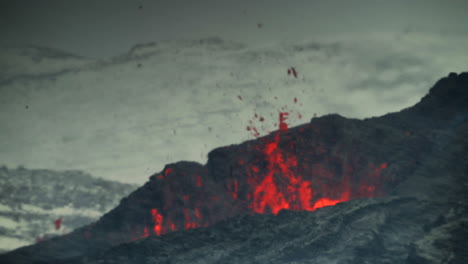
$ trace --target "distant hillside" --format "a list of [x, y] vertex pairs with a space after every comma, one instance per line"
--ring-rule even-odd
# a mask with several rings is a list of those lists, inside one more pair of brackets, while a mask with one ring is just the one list
[[120, 200], [134, 190], [136, 186], [96, 178], [80, 171], [68, 171], [34, 170], [21, 167], [14, 169], [10, 169], [4, 166], [0, 168], [0, 251], [5, 251], [33, 243], [46, 238], [67, 233], [78, 227], [88, 224], [96, 220], [103, 214], [116, 206]]

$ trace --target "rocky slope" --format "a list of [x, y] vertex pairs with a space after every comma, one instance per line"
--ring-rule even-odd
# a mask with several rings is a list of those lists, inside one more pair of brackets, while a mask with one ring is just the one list
[[279, 130], [259, 139], [212, 150], [206, 165], [190, 162], [181, 162], [167, 165], [162, 172], [154, 174], [146, 184], [121, 201], [120, 205], [93, 224], [62, 237], [53, 239], [0, 256], [0, 260], [6, 263], [63, 263], [63, 261], [81, 263], [466, 263], [468, 209], [467, 194], [468, 182], [468, 73], [452, 74], [438, 81], [418, 104], [400, 112], [363, 120], [353, 120], [334, 115], [311, 119], [311, 123], [288, 129], [286, 122], [287, 113], [280, 113]]
[[79, 171], [67, 171], [33, 170], [20, 167], [16, 169], [10, 169], [3, 166], [0, 170], [0, 250], [5, 251], [10, 250], [52, 237], [69, 233], [74, 229], [88, 224], [95, 221], [101, 216], [116, 206], [121, 198], [127, 195], [136, 188], [136, 186], [98, 179]]

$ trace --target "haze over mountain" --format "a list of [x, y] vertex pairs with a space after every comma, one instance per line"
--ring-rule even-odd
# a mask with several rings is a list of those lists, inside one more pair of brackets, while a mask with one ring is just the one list
[[[206, 165], [184, 161], [166, 165], [163, 171], [153, 174], [147, 183], [121, 201], [118, 207], [106, 214], [95, 223], [75, 231], [70, 234], [2, 255], [0, 261], [8, 263], [299, 263], [465, 263], [468, 259], [468, 196], [468, 76], [467, 72], [460, 74], [452, 73], [436, 82], [427, 95], [412, 107], [378, 117], [366, 119], [348, 119], [335, 114], [313, 118], [312, 122], [289, 128], [286, 120], [294, 113], [288, 109], [280, 113], [278, 123], [280, 129], [257, 139], [212, 150]], [[250, 130], [258, 130], [263, 117], [257, 115], [250, 125]]]
[[[255, 138], [246, 128], [255, 113], [267, 117], [262, 134], [275, 129], [274, 125], [279, 111], [285, 106], [301, 115], [289, 116], [288, 125], [298, 125], [312, 117], [315, 112], [319, 116], [331, 113], [337, 113], [347, 117], [360, 118], [382, 115], [415, 104], [437, 78], [451, 71], [463, 71], [467, 66], [465, 57], [467, 38], [463, 35], [442, 37], [438, 34], [406, 32], [402, 33], [345, 34], [334, 36], [316, 36], [307, 41], [265, 45], [256, 47], [215, 37], [196, 40], [161, 41], [137, 45], [124, 54], [106, 59], [96, 60], [73, 55], [68, 52], [37, 46], [9, 48], [0, 51], [0, 122], [7, 125], [0, 128], [0, 161], [11, 168], [21, 165], [33, 168], [46, 168], [62, 170], [79, 169], [109, 179], [142, 184], [149, 173], [162, 169], [165, 164], [182, 160], [206, 162], [208, 152], [214, 148]], [[296, 68], [297, 78], [286, 73], [292, 67]]]

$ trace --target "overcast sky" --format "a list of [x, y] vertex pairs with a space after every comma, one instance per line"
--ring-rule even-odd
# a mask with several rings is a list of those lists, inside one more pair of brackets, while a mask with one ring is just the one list
[[[23, 165], [29, 168], [80, 169], [101, 177], [128, 182], [143, 183], [152, 173], [160, 171], [165, 164], [182, 160], [205, 162], [207, 153], [215, 147], [238, 143], [254, 137], [245, 129], [256, 113], [266, 117], [262, 135], [274, 129], [278, 111], [287, 104], [292, 114], [288, 121], [291, 126], [309, 122], [311, 116], [338, 113], [346, 117], [364, 118], [401, 110], [416, 103], [438, 79], [452, 72], [468, 71], [468, 15], [468, 1], [421, 1], [335, 1], [243, 1], [180, 1], [84, 1], [28, 1], [0, 1], [0, 163], [12, 167]], [[220, 37], [209, 43], [174, 41], [184, 39], [197, 40], [208, 37]], [[142, 45], [130, 51], [134, 45], [162, 40], [171, 40], [157, 45]], [[297, 79], [287, 73], [287, 68], [295, 66], [299, 74]], [[71, 57], [54, 50], [59, 49], [85, 58]], [[26, 48], [30, 44], [54, 49]]]
[[[293, 41], [312, 38], [322, 34], [335, 34], [355, 32], [427, 32], [445, 34], [468, 34], [468, 17], [465, 13], [468, 9], [468, 1], [464, 0], [394, 0], [390, 1], [376, 0], [355, 0], [351, 1], [325, 0], [318, 1], [308, 0], [197, 0], [147, 0], [103, 0], [99, 1], [79, 0], [75, 1], [53, 0], [32, 1], [28, 0], [6, 0], [0, 2], [0, 44], [9, 46], [30, 43], [59, 48], [86, 56], [105, 57], [125, 52], [136, 43], [168, 39], [197, 38], [211, 36], [217, 36], [250, 44], [262, 44], [286, 40]], [[257, 27], [258, 23], [263, 24], [261, 28]]]

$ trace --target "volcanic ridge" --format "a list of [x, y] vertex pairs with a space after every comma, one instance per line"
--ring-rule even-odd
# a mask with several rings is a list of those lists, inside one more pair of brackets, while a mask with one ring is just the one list
[[288, 112], [278, 113], [278, 130], [265, 136], [239, 144], [216, 148], [209, 153], [207, 165], [185, 161], [166, 165], [163, 170], [150, 176], [149, 181], [121, 201], [119, 205], [94, 223], [67, 234], [1, 255], [0, 262], [5, 263], [468, 263], [468, 199], [468, 73], [450, 73], [448, 77], [440, 79], [417, 104], [399, 112], [362, 120], [345, 118], [335, 114], [312, 118], [309, 123], [290, 128], [287, 124]]

